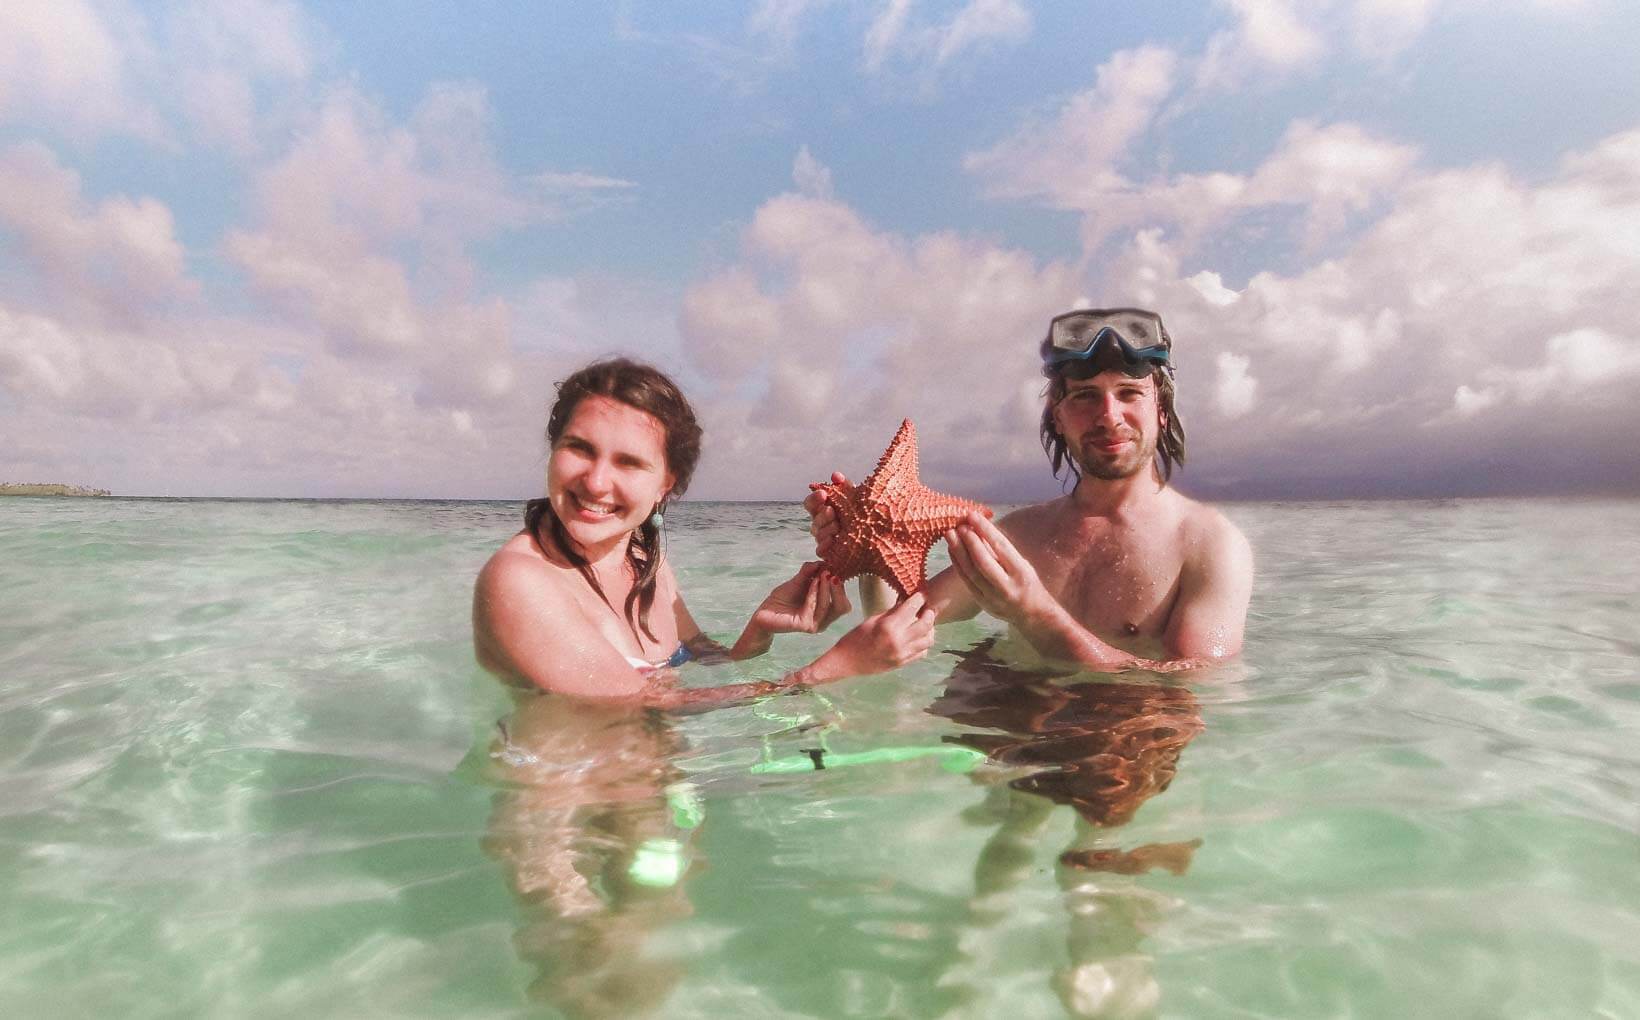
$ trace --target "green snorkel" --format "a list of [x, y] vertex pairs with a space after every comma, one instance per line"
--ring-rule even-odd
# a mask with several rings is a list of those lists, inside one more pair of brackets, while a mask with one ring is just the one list
[[[926, 757], [939, 757], [941, 769], [954, 773], [963, 773], [971, 770], [987, 757], [981, 752], [958, 745], [931, 745], [877, 748], [853, 752], [833, 752], [827, 745], [827, 733], [836, 728], [842, 716], [832, 703], [817, 691], [809, 691], [811, 695], [821, 701], [831, 712], [835, 720], [818, 725], [818, 748], [802, 748], [797, 756], [774, 759], [769, 735], [764, 738], [764, 760], [748, 769], [755, 774], [789, 774], [880, 762], [901, 762]], [[803, 732], [817, 727], [812, 716], [790, 717], [760, 711], [760, 717], [788, 724], [780, 733]]]
[[[986, 760], [986, 753], [955, 744], [883, 747], [851, 752], [833, 752], [826, 745], [826, 735], [837, 726], [842, 716], [825, 696], [809, 691], [829, 709], [833, 718], [822, 723], [813, 716], [784, 716], [758, 707], [754, 710], [762, 718], [783, 724], [782, 729], [763, 737], [763, 760], [748, 769], [754, 775], [784, 775], [858, 765], [904, 762], [924, 758], [937, 758], [941, 769], [950, 773], [967, 773]], [[683, 840], [672, 837], [651, 837], [638, 846], [627, 872], [633, 882], [656, 889], [676, 885], [688, 867]], [[697, 828], [704, 819], [704, 804], [694, 784], [683, 780], [665, 787], [665, 796], [674, 827], [685, 832]], [[799, 733], [817, 730], [819, 747], [801, 748], [799, 755], [774, 758], [770, 738], [783, 734]]]
[[758, 774], [787, 774], [882, 762], [901, 762], [927, 757], [938, 757], [943, 770], [953, 773], [969, 772], [987, 757], [983, 752], [957, 745], [924, 745], [920, 746], [885, 747], [855, 752], [831, 752], [824, 748], [803, 749], [802, 755], [764, 761], [751, 767], [750, 772]]
[[[654, 888], [664, 888], [677, 884], [687, 865], [683, 841], [677, 838], [651, 837], [639, 845], [628, 868], [628, 877], [638, 884]], [[671, 784], [664, 790], [673, 825], [680, 830], [691, 830], [699, 826], [704, 819], [704, 806], [694, 784], [685, 781]]]

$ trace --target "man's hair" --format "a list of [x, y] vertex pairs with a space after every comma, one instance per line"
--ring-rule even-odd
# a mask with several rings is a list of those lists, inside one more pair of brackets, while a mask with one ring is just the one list
[[[1068, 445], [1053, 420], [1053, 409], [1066, 393], [1068, 380], [1089, 378], [1103, 371], [1090, 361], [1071, 361], [1055, 369], [1051, 375], [1046, 394], [1047, 399], [1040, 423], [1040, 436], [1043, 448], [1049, 458], [1055, 479], [1059, 477], [1062, 469], [1067, 470], [1070, 478], [1080, 481], [1081, 470], [1069, 452]], [[1162, 422], [1156, 446], [1156, 468], [1164, 483], [1170, 480], [1174, 464], [1182, 465], [1185, 461], [1185, 429], [1175, 407], [1176, 391], [1173, 375], [1165, 366], [1158, 366], [1149, 375], [1154, 381], [1158, 409]]]
[[[658, 509], [685, 493], [699, 459], [702, 431], [691, 405], [671, 379], [653, 366], [618, 356], [589, 365], [557, 383], [557, 396], [551, 409], [545, 434], [549, 449], [559, 440], [582, 398], [600, 395], [649, 414], [659, 421], [664, 431], [665, 469], [672, 474], [675, 482]], [[638, 578], [625, 604], [626, 618], [654, 639], [647, 620], [655, 598], [660, 559], [660, 528], [646, 519], [626, 552]], [[585, 557], [577, 550], [562, 523], [552, 511], [548, 498], [530, 500], [525, 507], [525, 527], [539, 543], [544, 523], [555, 544], [601, 598], [609, 602]]]

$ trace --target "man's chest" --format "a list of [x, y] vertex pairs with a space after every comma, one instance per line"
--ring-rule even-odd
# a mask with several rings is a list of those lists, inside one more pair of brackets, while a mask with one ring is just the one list
[[1038, 565], [1039, 576], [1049, 591], [1082, 625], [1109, 641], [1120, 644], [1136, 638], [1161, 638], [1177, 594], [1183, 559], [1177, 545], [1130, 529], [1090, 529], [1075, 543], [1056, 542]]

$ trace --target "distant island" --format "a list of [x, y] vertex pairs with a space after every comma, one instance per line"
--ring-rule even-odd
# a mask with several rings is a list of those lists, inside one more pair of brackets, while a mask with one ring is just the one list
[[105, 497], [111, 495], [110, 490], [89, 488], [80, 486], [54, 483], [0, 483], [0, 495], [33, 496]]

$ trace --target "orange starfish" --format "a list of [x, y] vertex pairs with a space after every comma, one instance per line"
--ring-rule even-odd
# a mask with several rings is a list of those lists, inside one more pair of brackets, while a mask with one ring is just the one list
[[811, 483], [811, 489], [824, 491], [838, 518], [839, 533], [821, 554], [828, 570], [841, 581], [869, 572], [883, 578], [904, 598], [920, 589], [926, 581], [926, 562], [929, 549], [947, 530], [958, 525], [969, 512], [978, 511], [991, 518], [992, 510], [980, 504], [940, 493], [921, 485], [918, 476], [918, 455], [915, 429], [910, 419], [905, 419], [872, 473], [861, 484]]

